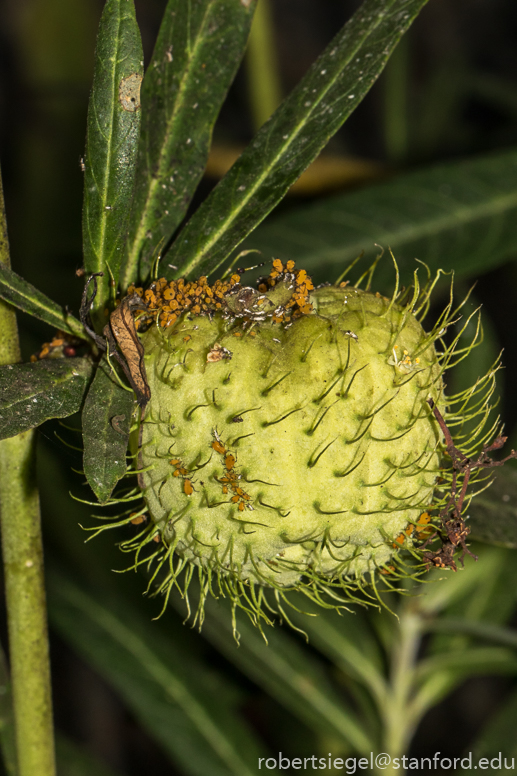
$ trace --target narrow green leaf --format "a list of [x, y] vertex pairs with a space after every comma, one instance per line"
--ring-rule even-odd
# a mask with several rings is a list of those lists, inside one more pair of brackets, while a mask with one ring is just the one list
[[443, 570], [431, 570], [425, 581], [432, 584], [422, 585], [419, 601], [419, 609], [425, 620], [454, 611], [464, 613], [470, 601], [479, 597], [479, 591], [489, 586], [491, 580], [499, 575], [501, 567], [504, 563], [499, 549], [491, 548], [486, 548], [477, 561], [467, 555], [464, 560], [464, 572], [444, 575]]
[[477, 496], [472, 502], [469, 508], [469, 518], [468, 525], [471, 529], [471, 538], [478, 541], [510, 548], [517, 548], [517, 469], [510, 465], [506, 465], [503, 469], [498, 469], [493, 483], [490, 488]]
[[487, 641], [491, 641], [517, 649], [517, 630], [498, 626], [491, 623], [473, 621], [461, 618], [445, 617], [440, 617], [426, 624], [426, 630], [435, 632], [458, 633], [476, 637]]
[[199, 0], [193, 2], [182, 0], [169, 0], [154, 52], [142, 87], [143, 124], [139, 150], [135, 199], [133, 208], [127, 261], [121, 277], [121, 286], [125, 287], [136, 278], [138, 265], [142, 280], [148, 275], [153, 261], [180, 223], [205, 168], [213, 126], [243, 55], [255, 6], [255, 0]]
[[469, 677], [469, 672], [457, 672], [445, 669], [443, 670], [437, 669], [428, 675], [420, 686], [413, 691], [413, 698], [409, 705], [408, 713], [415, 722], [416, 725], [428, 710], [442, 701], [456, 689], [464, 681]]
[[517, 655], [514, 651], [500, 647], [473, 647], [467, 649], [446, 653], [441, 653], [423, 659], [418, 665], [416, 673], [418, 681], [430, 678], [441, 671], [448, 671], [458, 676], [465, 677], [477, 674], [493, 674], [504, 673], [517, 674]]
[[[517, 242], [517, 150], [511, 150], [478, 158], [445, 164], [402, 175], [393, 180], [352, 193], [330, 197], [312, 205], [304, 206], [267, 221], [242, 247], [260, 249], [266, 257], [273, 256], [295, 260], [309, 271], [319, 272], [318, 280], [333, 280], [348, 263], [364, 250], [366, 267], [379, 252], [379, 245], [392, 249], [402, 273], [402, 282], [408, 282], [415, 267], [415, 257], [427, 264], [434, 273], [439, 268], [455, 271], [457, 277], [468, 277], [491, 269], [514, 256]], [[380, 264], [375, 277], [376, 287], [393, 275], [391, 261]]]
[[0, 297], [14, 306], [54, 327], [74, 336], [85, 338], [84, 330], [81, 323], [72, 315], [63, 309], [44, 294], [0, 262]]
[[298, 645], [292, 636], [288, 636], [279, 629], [267, 629], [268, 645], [258, 630], [243, 619], [239, 623], [240, 642], [238, 648], [233, 635], [231, 613], [225, 604], [208, 599], [205, 605], [205, 617], [202, 634], [248, 676], [311, 728], [326, 735], [333, 735], [362, 754], [370, 752], [376, 746], [358, 716], [336, 692], [324, 672], [320, 663]]
[[101, 361], [87, 395], [83, 410], [82, 421], [84, 452], [84, 472], [90, 486], [101, 503], [106, 503], [116, 484], [124, 475], [127, 469], [126, 454], [135, 399], [133, 392], [126, 390], [118, 383], [106, 361]]
[[[427, 639], [429, 653], [447, 652], [467, 648], [471, 643], [478, 627], [493, 630], [494, 640], [513, 613], [515, 606], [517, 586], [517, 570], [513, 551], [498, 547], [476, 546], [471, 544], [470, 549], [479, 556], [476, 562], [471, 557], [465, 559], [465, 570], [424, 586], [424, 594], [420, 599], [424, 629], [430, 631], [432, 637]], [[462, 623], [466, 626], [456, 628], [441, 627], [441, 623]], [[432, 575], [436, 578], [441, 573], [435, 571]]]
[[12, 437], [28, 429], [36, 427], [51, 418], [62, 418], [73, 414], [79, 410], [92, 372], [92, 364], [87, 358], [65, 358], [61, 359], [44, 359], [34, 363], [7, 365], [0, 368], [0, 439]]
[[416, 682], [418, 686], [414, 693], [414, 697], [411, 706], [414, 717], [419, 718], [430, 708], [438, 703], [455, 689], [464, 680], [475, 675], [517, 674], [517, 658], [515, 652], [509, 649], [493, 647], [463, 647], [449, 652], [445, 652], [426, 658], [419, 663], [416, 672]]
[[[333, 611], [326, 611], [309, 601], [297, 602], [300, 609], [304, 612], [318, 616], [310, 616], [293, 612], [292, 621], [308, 635], [310, 643], [316, 647], [348, 675], [368, 688], [374, 698], [379, 702], [384, 698], [387, 689], [384, 674], [383, 658], [373, 631], [369, 628], [361, 613], [344, 612], [339, 616]], [[379, 616], [376, 611], [374, 616]]]
[[133, 0], [107, 0], [100, 23], [97, 41], [94, 77], [88, 112], [86, 149], [84, 161], [85, 169], [83, 219], [84, 266], [87, 273], [104, 272], [97, 304], [104, 305], [109, 293], [110, 274], [117, 283], [127, 233], [133, 190], [136, 156], [140, 126], [140, 86], [143, 75], [143, 53]]
[[308, 166], [361, 101], [383, 69], [396, 44], [427, 0], [366, 0], [361, 7], [313, 65], [297, 87], [259, 131], [250, 145], [184, 228], [167, 256], [167, 261], [179, 266], [183, 275], [195, 269], [204, 274], [220, 265], [229, 254], [265, 217], [282, 198], [290, 186]]
[[238, 717], [227, 705], [223, 694], [212, 687], [205, 670], [192, 653], [182, 650], [179, 644], [164, 639], [155, 623], [146, 622], [131, 608], [110, 595], [109, 605], [99, 603], [75, 585], [70, 577], [51, 573], [49, 588], [49, 614], [51, 622], [65, 639], [116, 689], [145, 729], [181, 767], [182, 772], [196, 776], [255, 776], [260, 752], [252, 735]]

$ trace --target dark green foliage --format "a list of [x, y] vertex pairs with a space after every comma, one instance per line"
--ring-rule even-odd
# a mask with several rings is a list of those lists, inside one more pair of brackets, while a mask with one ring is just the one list
[[127, 258], [119, 281], [124, 289], [139, 276], [143, 279], [148, 277], [154, 261], [181, 221], [205, 168], [214, 124], [244, 52], [256, 1], [240, 2], [233, 0], [197, 0], [193, 3], [182, 0], [169, 0], [151, 62], [143, 83], [142, 94], [143, 121]]
[[[380, 251], [379, 246], [392, 250], [400, 270], [403, 282], [410, 282], [416, 258], [428, 265], [433, 275], [438, 269], [453, 270], [458, 277], [470, 277], [499, 265], [513, 256], [517, 242], [517, 151], [513, 150], [435, 166], [423, 170], [399, 175], [387, 182], [371, 186], [359, 191], [326, 198], [312, 205], [299, 207], [264, 224], [246, 241], [245, 247], [259, 248], [266, 257], [272, 254], [295, 260], [322, 278], [338, 276], [340, 270], [364, 251], [367, 266]], [[393, 274], [389, 261], [383, 260], [376, 271], [375, 286], [390, 287]]]
[[97, 43], [94, 78], [88, 113], [87, 137], [84, 164], [83, 248], [85, 273], [104, 272], [96, 304], [105, 304], [108, 298], [110, 276], [117, 281], [123, 254], [133, 192], [136, 152], [139, 135], [141, 111], [140, 102], [140, 86], [143, 75], [143, 52], [132, 0], [108, 0], [101, 19]]
[[[283, 197], [290, 186], [316, 157], [366, 95], [381, 72], [398, 41], [428, 0], [366, 0], [361, 7], [312, 66], [304, 78], [261, 129], [243, 154], [181, 232], [168, 255], [168, 262], [179, 267], [179, 274], [188, 274], [195, 270], [199, 274], [205, 274], [219, 266], [245, 237], [257, 226]], [[166, 276], [175, 276], [171, 269], [161, 268]]]
[[73, 414], [79, 410], [92, 372], [92, 363], [86, 358], [43, 359], [34, 363], [9, 365], [0, 367], [0, 439], [11, 437], [24, 431], [38, 426], [50, 418], [63, 418]]
[[511, 548], [517, 548], [517, 469], [509, 465], [502, 469], [496, 470], [493, 483], [490, 488], [476, 497], [469, 508], [469, 525], [471, 529], [472, 538], [478, 541]]
[[178, 641], [174, 644], [163, 636], [147, 618], [123, 601], [112, 595], [107, 607], [75, 584], [71, 577], [53, 573], [49, 591], [51, 621], [66, 640], [72, 639], [74, 648], [116, 688], [136, 717], [171, 757], [181, 765], [183, 771], [191, 776], [204, 776], [208, 773], [218, 776], [254, 776], [259, 750], [253, 736], [233, 709], [231, 699], [203, 664]]
[[4, 265], [0, 263], [0, 297], [14, 306], [54, 327], [76, 336], [84, 337], [83, 329], [79, 321], [72, 315], [63, 309], [32, 285]]
[[135, 404], [133, 391], [121, 387], [105, 360], [99, 366], [87, 395], [82, 416], [84, 455], [84, 471], [90, 486], [101, 503], [107, 501], [117, 483], [127, 471], [126, 454], [133, 411]]
[[[52, 557], [49, 590], [50, 623], [63, 641], [100, 675], [121, 699], [120, 715], [136, 720], [173, 768], [191, 776], [253, 776], [260, 756], [276, 755], [276, 745], [293, 756], [331, 752], [344, 757], [379, 751], [408, 751], [415, 729], [428, 710], [459, 688], [466, 678], [500, 673], [517, 677], [517, 631], [511, 625], [517, 587], [514, 551], [517, 546], [517, 474], [513, 469], [495, 470], [495, 483], [464, 510], [473, 538], [483, 542], [456, 575], [439, 569], [403, 591], [409, 595], [382, 598], [398, 617], [386, 611], [331, 613], [293, 595], [282, 616], [310, 636], [308, 648], [290, 628], [270, 629], [268, 646], [243, 613], [236, 623], [242, 646], [236, 647], [228, 601], [207, 599], [202, 635], [182, 625], [189, 608], [175, 591], [160, 623], [149, 622], [163, 604], [140, 598], [150, 574], [115, 576], [108, 570], [125, 565], [104, 535], [86, 546], [78, 522], [91, 528], [91, 508], [70, 500], [68, 492], [80, 492], [65, 451], [57, 464], [58, 446], [45, 444], [40, 466], [48, 560]], [[333, 151], [376, 154], [375, 147], [396, 128], [400, 166], [424, 162], [428, 169], [393, 171], [393, 179], [303, 206], [292, 203], [249, 236], [365, 96], [425, 0], [367, 0], [192, 218], [160, 262], [159, 274], [202, 274], [240, 248], [261, 248], [265, 258], [294, 259], [320, 281], [335, 279], [364, 248], [366, 268], [381, 246], [393, 250], [406, 285], [418, 258], [432, 269], [454, 270], [465, 282], [458, 298], [476, 277], [515, 257], [517, 241], [516, 150], [480, 155], [479, 149], [502, 148], [515, 128], [515, 86], [469, 72], [456, 45], [426, 74], [413, 67], [419, 37], [412, 38], [389, 76], [389, 89], [380, 83], [364, 113], [378, 135], [374, 145], [354, 146], [353, 133], [338, 137]], [[96, 304], [112, 312], [117, 283], [122, 294], [130, 282], [148, 277], [158, 256], [176, 236], [203, 172], [217, 116], [245, 49], [255, 0], [169, 0], [144, 83], [140, 108], [135, 102], [143, 69], [140, 37], [131, 0], [107, 0], [100, 26], [85, 159], [84, 264], [87, 274], [104, 270], [104, 284]], [[100, 362], [93, 382], [90, 356], [0, 368], [0, 438], [78, 411], [88, 390], [83, 415], [85, 476], [101, 502], [110, 501], [113, 488], [127, 473], [127, 446], [136, 397], [120, 386], [105, 359]], [[66, 65], [41, 101], [44, 129], [35, 120], [15, 195], [23, 204], [17, 239], [30, 227], [32, 256], [17, 245], [15, 258], [28, 268], [52, 252], [66, 257], [68, 278], [79, 265], [79, 248], [69, 249], [66, 223], [48, 224], [71, 196], [69, 186], [51, 187], [57, 159], [65, 170], [75, 165], [75, 159], [59, 146], [46, 158], [48, 135], [64, 136], [75, 105], [66, 93], [67, 113], [51, 98], [67, 80], [76, 51], [72, 33], [50, 40], [53, 15], [65, 19], [60, 0], [37, 0], [45, 5], [45, 43]], [[41, 321], [86, 340], [80, 321], [16, 274], [0, 264], [0, 297]], [[517, 701], [512, 690], [469, 748], [478, 756], [516, 756]], [[502, 329], [513, 337], [514, 322], [511, 313], [495, 336], [485, 326], [485, 340], [469, 365], [459, 364], [448, 385], [449, 394], [460, 391], [497, 362]], [[507, 118], [503, 133], [484, 145], [466, 134], [462, 117], [482, 95]], [[70, 742], [58, 746], [59, 776], [101, 772], [101, 766]], [[14, 774], [8, 675], [1, 671], [0, 742], [7, 773]], [[393, 266], [385, 258], [376, 274], [373, 291], [393, 287]], [[29, 44], [19, 58], [29, 70], [39, 60], [34, 29]], [[504, 357], [509, 369], [497, 378], [512, 409], [511, 359]], [[475, 151], [476, 159], [429, 165], [436, 145], [441, 159]], [[95, 3], [77, 0], [76, 19], [86, 19]], [[144, 25], [156, 3], [136, 5]], [[129, 541], [148, 526], [124, 526]], [[389, 98], [385, 117], [378, 108], [384, 89]], [[164, 548], [149, 536], [149, 545], [158, 557]], [[432, 16], [425, 16], [423, 36], [433, 29]], [[74, 100], [86, 99], [74, 81]], [[39, 88], [34, 73], [27, 93]], [[472, 325], [460, 344], [468, 348]], [[470, 299], [463, 320], [477, 306]], [[439, 146], [451, 125], [450, 143]], [[57, 210], [45, 208], [47, 193]], [[428, 743], [428, 717], [421, 727]], [[125, 760], [126, 773], [139, 765]], [[55, 242], [44, 244], [52, 227]], [[278, 49], [290, 49], [278, 35]], [[82, 695], [75, 700], [85, 716]]]

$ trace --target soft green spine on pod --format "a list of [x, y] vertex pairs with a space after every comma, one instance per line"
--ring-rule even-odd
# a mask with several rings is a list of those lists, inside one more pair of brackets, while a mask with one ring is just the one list
[[237, 322], [184, 315], [167, 331], [155, 326], [142, 336], [151, 397], [143, 423], [140, 465], [144, 498], [166, 548], [208, 573], [231, 584], [256, 583], [282, 590], [306, 585], [305, 580], [357, 579], [389, 562], [396, 537], [431, 505], [442, 451], [440, 432], [426, 400], [432, 398], [444, 414], [445, 408], [440, 366], [433, 343], [436, 335], [427, 335], [413, 314], [390, 299], [354, 288], [323, 287], [311, 295], [314, 313], [297, 318], [289, 327], [263, 321], [247, 329]]

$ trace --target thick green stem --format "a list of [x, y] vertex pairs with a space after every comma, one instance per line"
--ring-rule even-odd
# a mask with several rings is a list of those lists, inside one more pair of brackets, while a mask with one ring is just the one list
[[257, 131], [276, 109], [282, 100], [282, 92], [279, 76], [279, 68], [274, 39], [274, 28], [269, 0], [259, 0], [253, 21], [246, 54], [248, 81], [250, 93], [250, 105], [254, 127]]
[[[34, 468], [34, 433], [30, 431], [0, 442], [0, 519], [8, 620], [10, 659], [18, 768], [18, 776], [55, 776], [55, 768], [48, 641], [39, 501]], [[0, 301], [0, 366], [20, 360], [19, 343], [14, 309]], [[9, 251], [2, 188], [0, 179], [0, 261], [9, 266]]]
[[383, 731], [382, 751], [390, 756], [391, 764], [376, 773], [401, 775], [405, 771], [393, 763], [394, 758], [401, 758], [406, 753], [414, 730], [419, 720], [415, 720], [410, 712], [410, 706], [414, 689], [415, 666], [421, 638], [422, 626], [418, 611], [413, 611], [412, 606], [408, 606], [401, 612], [399, 626], [399, 638], [392, 651], [390, 685], [380, 711], [383, 719]]

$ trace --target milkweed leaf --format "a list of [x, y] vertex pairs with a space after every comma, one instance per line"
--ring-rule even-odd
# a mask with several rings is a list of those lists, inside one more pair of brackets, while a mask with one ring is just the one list
[[85, 335], [82, 325], [75, 317], [63, 309], [44, 294], [10, 269], [0, 262], [0, 297], [14, 306], [26, 313], [33, 316], [55, 328], [84, 339]]
[[94, 76], [88, 111], [86, 150], [84, 160], [83, 244], [85, 270], [88, 275], [103, 272], [97, 304], [104, 305], [108, 297], [110, 274], [117, 281], [128, 227], [133, 190], [137, 146], [139, 137], [141, 113], [140, 102], [140, 87], [143, 75], [143, 53], [133, 0], [107, 0], [100, 22], [97, 43]]
[[126, 454], [128, 446], [129, 434], [135, 401], [132, 391], [124, 390], [117, 381], [107, 362], [101, 361], [87, 395], [82, 416], [83, 441], [84, 445], [84, 472], [90, 486], [101, 503], [105, 503], [109, 498], [116, 484], [124, 475], [127, 469]]
[[232, 0], [169, 0], [154, 51], [142, 87], [142, 126], [128, 251], [121, 278], [123, 290], [136, 279], [139, 264], [141, 279], [146, 278], [161, 247], [168, 241], [183, 218], [206, 165], [213, 126], [243, 55], [256, 2]]
[[[182, 275], [192, 273], [206, 274], [220, 265], [237, 245], [256, 227], [283, 197], [292, 184], [318, 155], [327, 142], [360, 103], [382, 71], [398, 41], [425, 4], [427, 0], [366, 0], [312, 66], [299, 84], [260, 130], [246, 150], [208, 197], [180, 233], [167, 257], [167, 264], [177, 265]], [[173, 272], [166, 268], [163, 274], [172, 276]]]
[[58, 359], [43, 359], [33, 363], [7, 365], [0, 367], [0, 439], [11, 437], [31, 428], [37, 427], [47, 420], [53, 418], [62, 418], [72, 415], [80, 409], [92, 372], [92, 365], [88, 358], [60, 358]]

